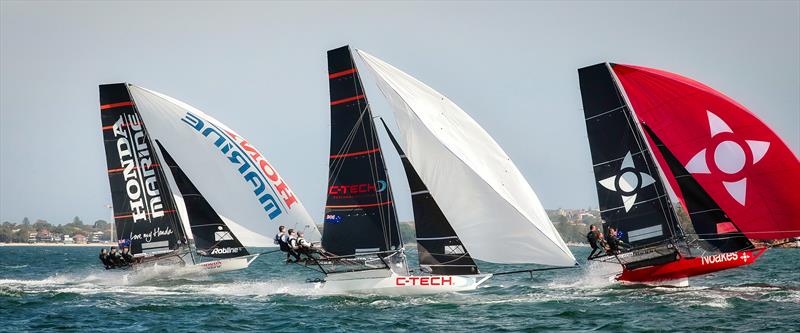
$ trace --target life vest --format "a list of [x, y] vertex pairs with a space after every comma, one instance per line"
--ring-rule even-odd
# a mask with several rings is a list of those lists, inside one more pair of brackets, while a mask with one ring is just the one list
[[588, 243], [590, 244], [592, 248], [597, 248], [597, 236], [595, 232], [593, 231], [589, 231], [586, 236], [587, 238]]
[[274, 239], [274, 243], [278, 245], [279, 245], [280, 250], [284, 252], [288, 252], [289, 250], [289, 246], [283, 239], [282, 234], [279, 233], [275, 235]]

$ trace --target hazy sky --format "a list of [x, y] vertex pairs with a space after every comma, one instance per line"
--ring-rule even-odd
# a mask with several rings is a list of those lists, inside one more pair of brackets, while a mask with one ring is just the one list
[[[415, 2], [411, 3], [361, 2], [224, 2], [21, 2], [1, 1], [0, 10], [0, 220], [18, 221], [25, 216], [62, 224], [78, 214], [86, 221], [107, 217], [110, 198], [100, 127], [97, 84], [127, 81], [173, 96], [202, 110], [230, 126], [257, 146], [283, 175], [314, 217], [321, 219], [327, 177], [329, 114], [325, 51], [346, 44], [365, 50], [414, 76], [451, 98], [481, 124], [509, 154], [548, 208], [598, 206], [582, 113], [576, 68], [605, 61], [634, 64], [676, 72], [708, 84], [749, 107], [787, 142], [796, 155], [800, 150], [800, 2], [588, 2]], [[390, 172], [403, 220], [411, 216], [406, 182], [397, 155], [387, 154]], [[391, 113], [367, 71], [362, 74], [374, 112], [393, 122]]]

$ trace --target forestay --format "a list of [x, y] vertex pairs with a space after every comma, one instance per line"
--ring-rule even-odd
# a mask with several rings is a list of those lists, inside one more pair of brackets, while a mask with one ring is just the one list
[[241, 136], [220, 122], [200, 111], [180, 101], [147, 89], [130, 85], [129, 91], [153, 140], [157, 140], [171, 156], [230, 230], [244, 246], [274, 246], [272, 238], [280, 225], [306, 232], [306, 239], [315, 241], [320, 239], [319, 231], [308, 213], [296, 195], [277, 171], [256, 148]]
[[534, 263], [561, 266], [575, 265], [575, 259], [555, 229], [533, 190], [507, 155], [487, 132], [453, 102], [421, 82], [377, 58], [359, 50], [358, 53], [377, 77], [378, 85], [392, 107], [399, 127], [399, 144], [458, 235], [467, 246], [473, 258], [499, 263]]

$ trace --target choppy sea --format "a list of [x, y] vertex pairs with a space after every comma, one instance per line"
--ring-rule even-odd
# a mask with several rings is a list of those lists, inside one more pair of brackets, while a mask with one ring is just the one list
[[[326, 295], [315, 290], [306, 280], [319, 274], [300, 267], [281, 263], [279, 255], [263, 255], [247, 270], [191, 279], [161, 279], [130, 282], [122, 271], [106, 271], [100, 267], [95, 247], [0, 247], [0, 332], [34, 331], [166, 331], [170, 332], [233, 331], [303, 332], [443, 332], [471, 331], [480, 332], [514, 331], [703, 332], [797, 332], [800, 328], [800, 249], [770, 249], [755, 264], [692, 279], [688, 288], [651, 287], [622, 285], [608, 278], [615, 269], [607, 264], [581, 262], [581, 268], [536, 273], [532, 278], [528, 274], [496, 276], [476, 291], [413, 297]], [[484, 272], [508, 271], [532, 266], [481, 264]], [[577, 258], [585, 258], [589, 248], [572, 247]]]

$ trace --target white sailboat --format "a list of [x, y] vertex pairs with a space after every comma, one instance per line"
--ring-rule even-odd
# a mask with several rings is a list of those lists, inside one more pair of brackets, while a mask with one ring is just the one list
[[420, 259], [420, 275], [411, 274], [406, 264], [399, 235], [391, 188], [385, 172], [382, 153], [363, 88], [349, 46], [328, 51], [332, 123], [330, 175], [323, 242], [327, 250], [340, 256], [323, 259], [318, 266], [327, 276], [317, 283], [317, 287], [336, 291], [399, 294], [417, 294], [473, 290], [493, 275], [480, 272], [473, 258], [496, 263], [520, 264], [524, 263], [571, 267], [576, 264], [575, 259], [555, 229], [533, 190], [507, 155], [487, 132], [453, 102], [418, 80], [377, 58], [359, 50], [358, 54], [377, 79], [379, 87], [391, 106], [400, 131], [395, 145], [403, 161], [411, 190]]
[[258, 255], [249, 253], [247, 247], [274, 247], [271, 235], [281, 225], [305, 231], [309, 240], [319, 239], [320, 235], [310, 216], [284, 180], [260, 152], [240, 135], [208, 115], [178, 100], [134, 85], [120, 83], [100, 86], [100, 107], [117, 236], [120, 243], [130, 247], [134, 260], [133, 268], [181, 267], [171, 274], [218, 273], [247, 268]]

